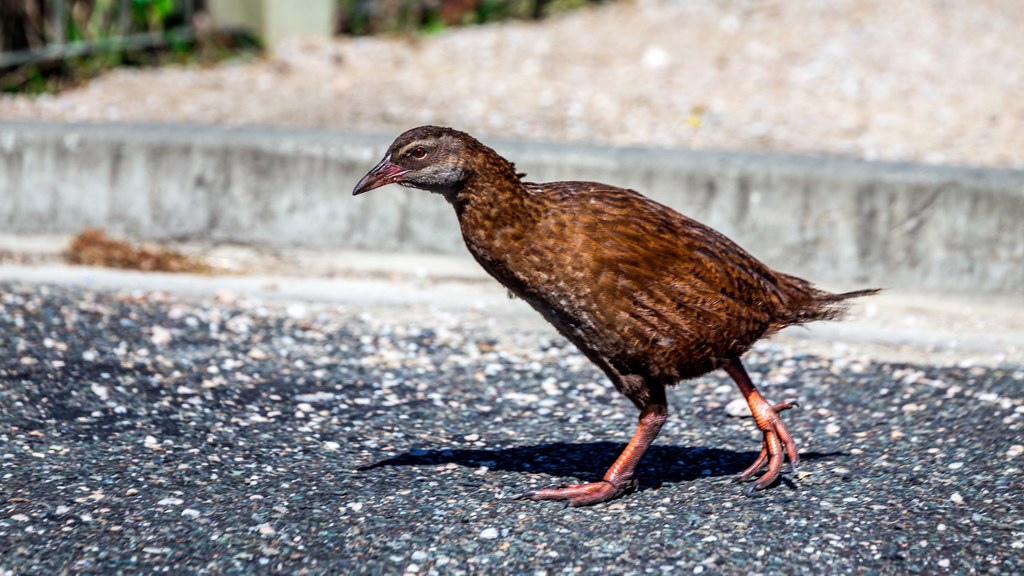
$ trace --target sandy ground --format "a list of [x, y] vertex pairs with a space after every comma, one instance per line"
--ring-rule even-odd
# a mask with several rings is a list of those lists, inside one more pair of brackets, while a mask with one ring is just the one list
[[301, 39], [284, 43], [265, 58], [199, 67], [115, 71], [67, 94], [35, 98], [0, 96], [0, 118], [61, 120], [281, 125], [392, 133], [423, 123], [452, 125], [485, 137], [707, 149], [762, 149], [837, 154], [872, 159], [1024, 167], [1024, 4], [1018, 0], [919, 0], [663, 1], [635, 0], [579, 11], [537, 23], [521, 22], [454, 30], [421, 39], [373, 38], [327, 40]]

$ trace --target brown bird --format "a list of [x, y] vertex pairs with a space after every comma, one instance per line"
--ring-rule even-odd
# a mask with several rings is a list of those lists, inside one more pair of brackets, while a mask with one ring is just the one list
[[786, 457], [795, 470], [799, 459], [794, 441], [778, 414], [797, 404], [791, 400], [773, 405], [758, 393], [739, 358], [757, 341], [789, 325], [841, 317], [846, 299], [877, 293], [875, 289], [835, 294], [816, 289], [810, 282], [772, 270], [718, 232], [632, 190], [591, 182], [525, 183], [513, 164], [468, 134], [449, 128], [425, 126], [407, 131], [396, 139], [380, 162], [356, 184], [353, 196], [392, 183], [441, 194], [454, 207], [466, 246], [480, 265], [499, 282], [534, 308], [608, 376], [616, 388], [640, 409], [639, 425], [632, 439], [601, 481], [539, 491], [525, 496], [537, 500], [562, 500], [575, 507], [607, 501], [635, 488], [635, 467], [667, 419], [666, 387], [722, 367], [738, 385], [764, 437], [759, 457], [736, 478], [745, 482], [767, 465], [753, 489], [764, 489], [778, 480]]

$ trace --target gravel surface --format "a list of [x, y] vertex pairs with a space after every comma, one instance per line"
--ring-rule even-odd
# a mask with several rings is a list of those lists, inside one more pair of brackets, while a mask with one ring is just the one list
[[772, 342], [749, 354], [747, 365], [769, 399], [798, 398], [803, 408], [785, 414], [805, 458], [800, 475], [755, 498], [728, 479], [753, 459], [760, 441], [750, 418], [731, 417], [739, 394], [722, 373], [679, 385], [671, 392], [672, 418], [641, 467], [639, 491], [608, 505], [567, 510], [554, 503], [512, 500], [527, 490], [599, 477], [623, 446], [635, 425], [635, 411], [579, 354], [560, 340], [538, 338], [533, 346], [510, 351], [499, 345], [495, 327], [446, 312], [425, 313], [400, 322], [341, 305], [262, 301], [225, 294], [205, 299], [159, 292], [96, 291], [42, 285], [0, 284], [0, 574], [117, 573], [439, 573], [799, 573], [882, 572], [1019, 573], [1024, 570], [1024, 392], [1024, 365], [934, 367], [876, 362], [850, 354], [824, 359]]
[[417, 40], [380, 38], [290, 41], [281, 45], [265, 59], [200, 68], [116, 71], [63, 95], [38, 97], [0, 96], [0, 118], [35, 118], [48, 120], [268, 124], [396, 133], [425, 122], [452, 125], [485, 138], [509, 138], [666, 147], [774, 150], [851, 155], [861, 158], [1024, 167], [1024, 3], [1019, 0], [785, 0], [697, 0], [687, 1], [635, 0], [574, 12], [538, 23], [522, 22], [453, 30]]

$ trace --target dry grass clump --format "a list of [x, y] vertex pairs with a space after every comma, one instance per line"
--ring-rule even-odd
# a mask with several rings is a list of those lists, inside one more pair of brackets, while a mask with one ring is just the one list
[[213, 268], [202, 259], [184, 254], [168, 248], [148, 246], [134, 246], [124, 241], [107, 236], [101, 229], [86, 229], [72, 239], [65, 259], [72, 264], [154, 272], [193, 273], [208, 274], [213, 272]]

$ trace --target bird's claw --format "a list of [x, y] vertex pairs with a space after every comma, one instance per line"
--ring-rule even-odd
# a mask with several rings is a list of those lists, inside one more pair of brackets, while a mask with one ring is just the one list
[[761, 498], [765, 497], [766, 493], [762, 490], [758, 490], [755, 486], [751, 485], [748, 489], [745, 490], [745, 495], [749, 498]]
[[615, 483], [606, 480], [590, 483], [571, 485], [566, 487], [553, 489], [544, 489], [522, 495], [516, 499], [564, 501], [567, 507], [587, 506], [611, 500], [636, 489], [638, 483], [634, 478]]
[[756, 422], [765, 435], [761, 451], [752, 464], [734, 479], [738, 482], [744, 482], [751, 479], [754, 475], [767, 465], [767, 470], [755, 483], [750, 490], [755, 491], [763, 490], [776, 482], [781, 474], [784, 461], [787, 457], [794, 473], [798, 470], [799, 458], [793, 438], [777, 413], [800, 405], [795, 401], [785, 401], [772, 406], [765, 403], [752, 409]]
[[776, 413], [781, 412], [787, 410], [791, 408], [799, 408], [800, 406], [799, 402], [795, 400], [789, 400], [778, 403], [771, 407]]

